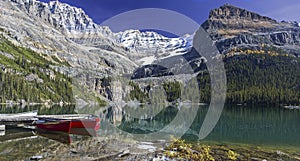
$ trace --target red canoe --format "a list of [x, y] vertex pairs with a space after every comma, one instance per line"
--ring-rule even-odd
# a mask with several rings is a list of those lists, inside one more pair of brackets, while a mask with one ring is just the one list
[[39, 118], [39, 121], [36, 122], [37, 126], [37, 128], [52, 131], [61, 131], [69, 133], [71, 128], [72, 129], [84, 128], [87, 129], [92, 129], [97, 131], [100, 127], [100, 118], [93, 116], [87, 116], [89, 117], [75, 118], [77, 119], [71, 118], [57, 118], [53, 117], [45, 118]]
[[64, 120], [50, 121], [40, 120], [36, 122], [36, 125], [38, 129], [48, 130], [49, 131], [60, 131], [64, 132], [69, 133], [71, 128], [71, 121], [69, 120]]
[[98, 130], [100, 127], [100, 118], [96, 117], [92, 118], [87, 118], [79, 119], [71, 120], [71, 128], [82, 128], [91, 129]]

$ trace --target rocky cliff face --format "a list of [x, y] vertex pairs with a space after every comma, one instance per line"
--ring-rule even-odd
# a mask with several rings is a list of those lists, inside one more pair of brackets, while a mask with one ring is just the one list
[[34, 15], [49, 23], [55, 27], [60, 29], [65, 30], [65, 32], [73, 33], [80, 32], [84, 31], [93, 32], [97, 31], [97, 25], [93, 23], [92, 19], [91, 19], [86, 15], [82, 9], [72, 7], [66, 4], [61, 3], [58, 1], [50, 1], [49, 3], [45, 3], [34, 0], [12, 0], [12, 2], [15, 2], [18, 6], [20, 8], [25, 11], [29, 14]]
[[227, 4], [225, 4], [219, 8], [211, 10], [208, 19], [204, 25], [206, 29], [242, 29], [259, 28], [263, 27], [268, 28], [275, 24], [277, 24], [276, 20], [263, 16], [260, 15], [256, 13], [252, 12]]
[[[208, 20], [203, 23], [202, 26], [210, 35], [216, 46], [222, 55], [237, 54], [233, 51], [246, 50], [261, 50], [265, 46], [269, 46], [285, 53], [287, 53], [293, 56], [300, 56], [300, 28], [297, 22], [278, 22], [275, 20], [231, 5], [225, 4], [219, 8], [211, 10], [209, 16]], [[192, 49], [186, 54], [165, 59], [155, 62], [157, 64], [144, 66], [134, 72], [133, 78], [155, 77], [160, 76], [173, 75], [176, 67], [177, 69], [191, 67], [196, 72], [204, 69], [206, 59], [200, 56], [196, 51]], [[171, 62], [174, 68], [166, 69], [162, 67]], [[179, 60], [184, 59], [184, 62]]]
[[234, 6], [226, 4], [227, 5], [222, 6], [219, 8], [215, 9], [210, 12], [208, 20], [201, 25], [208, 32], [209, 32], [212, 38], [216, 42], [216, 46], [217, 46], [221, 53], [225, 54], [235, 47], [250, 48], [257, 47], [262, 44], [268, 44], [287, 51], [293, 53], [298, 50], [300, 50], [300, 36], [299, 38], [300, 29], [299, 25], [295, 22], [278, 22], [273, 19]]
[[102, 26], [95, 24], [89, 16], [87, 16], [83, 10], [57, 1], [53, 1], [46, 3], [35, 0], [0, 0], [1, 14], [0, 26], [7, 34], [8, 38], [18, 44], [32, 49], [41, 53], [52, 55], [57, 55], [58, 57], [67, 61], [74, 67], [90, 69], [95, 69], [104, 74], [119, 73], [131, 73], [138, 65], [146, 62], [145, 58], [151, 55], [155, 55], [152, 60], [160, 59], [160, 57], [165, 57], [174, 53], [179, 54], [183, 54], [190, 50], [191, 46], [191, 38], [186, 37], [180, 38], [168, 38], [153, 32], [142, 32], [134, 30], [130, 30], [118, 33], [114, 33], [106, 26]]
[[235, 36], [225, 39], [218, 40], [216, 41], [216, 45], [220, 51], [221, 52], [225, 54], [234, 48], [244, 48], [260, 50], [262, 44], [267, 44], [286, 51], [288, 53], [296, 56], [299, 54], [300, 48], [300, 29], [289, 29], [275, 30], [275, 31], [258, 34], [249, 33], [239, 34]]

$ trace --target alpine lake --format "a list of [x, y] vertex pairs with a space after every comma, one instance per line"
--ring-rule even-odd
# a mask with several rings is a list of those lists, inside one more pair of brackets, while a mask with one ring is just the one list
[[[97, 133], [99, 140], [104, 140], [109, 138], [126, 139], [138, 139], [128, 137], [132, 134], [138, 134], [147, 135], [161, 130], [172, 122], [177, 114], [181, 114], [183, 125], [185, 118], [189, 118], [192, 112], [197, 112], [192, 124], [182, 137], [187, 142], [194, 144], [203, 144], [211, 146], [228, 147], [238, 152], [246, 149], [255, 153], [258, 150], [287, 154], [292, 154], [299, 157], [300, 151], [300, 140], [299, 136], [300, 132], [300, 109], [289, 109], [281, 107], [267, 106], [253, 106], [231, 105], [225, 105], [220, 118], [210, 134], [205, 139], [199, 140], [198, 135], [209, 107], [208, 105], [201, 105], [185, 107], [176, 105], [172, 106], [150, 106], [123, 107], [118, 109], [93, 106], [89, 106], [77, 108], [74, 106], [56, 106], [50, 107], [38, 106], [20, 107], [16, 106], [10, 107], [1, 107], [0, 113], [15, 113], [35, 110], [39, 110], [39, 115], [47, 115], [74, 114], [78, 113], [93, 114], [99, 116], [101, 120], [101, 126]], [[18, 125], [7, 125], [5, 131], [0, 131], [0, 160], [28, 160], [34, 156], [40, 156], [46, 150], [54, 151], [58, 146], [62, 145], [71, 148], [73, 143], [84, 143], [91, 139], [91, 136], [71, 135], [59, 135], [56, 137], [38, 134], [35, 129], [29, 126], [25, 128]], [[172, 133], [165, 132], [165, 136], [169, 137]], [[188, 108], [184, 113], [180, 112], [184, 108]], [[176, 130], [180, 130], [181, 125], [178, 125]], [[72, 141], [70, 142], [65, 142], [64, 138]], [[148, 141], [143, 138], [142, 141]]]

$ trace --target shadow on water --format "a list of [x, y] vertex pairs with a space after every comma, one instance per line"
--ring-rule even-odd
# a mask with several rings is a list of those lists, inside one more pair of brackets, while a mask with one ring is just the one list
[[59, 142], [65, 144], [71, 144], [74, 140], [85, 139], [89, 138], [90, 137], [95, 137], [97, 136], [97, 132], [93, 129], [87, 129], [83, 128], [81, 129], [72, 129], [70, 133], [66, 133], [57, 131], [49, 131], [41, 129], [37, 129], [34, 133], [35, 133], [35, 135], [44, 137], [45, 138], [53, 140], [57, 142]]
[[26, 129], [14, 126], [6, 126], [6, 130], [1, 132], [3, 132], [2, 134], [4, 135], [0, 135], [0, 142], [4, 142], [5, 141], [18, 139], [27, 138], [34, 136], [33, 130], [31, 129]]

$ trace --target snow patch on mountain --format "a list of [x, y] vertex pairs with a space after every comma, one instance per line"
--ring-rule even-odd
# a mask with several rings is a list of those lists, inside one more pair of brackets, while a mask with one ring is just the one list
[[141, 63], [141, 65], [147, 65], [151, 64], [158, 59], [156, 57], [152, 55], [152, 56], [141, 58], [143, 59], [141, 59], [137, 61]]
[[136, 30], [126, 30], [128, 31], [121, 32], [116, 34], [117, 42], [123, 46], [128, 50], [132, 52], [137, 52], [146, 56], [153, 55], [154, 55], [158, 58], [160, 57], [164, 57], [172, 55], [178, 55], [175, 53], [185, 53], [191, 49], [192, 47], [192, 35], [186, 35], [183, 37], [173, 38], [169, 38], [159, 34], [155, 32], [143, 32]]
[[[145, 64], [153, 63], [155, 61], [159, 59], [170, 57], [187, 53], [192, 47], [192, 41], [193, 35], [187, 35], [176, 38], [169, 38], [152, 31], [142, 32], [138, 30], [127, 30], [122, 32], [114, 33], [106, 26], [101, 26], [93, 22], [93, 21], [83, 10], [58, 1], [51, 1], [47, 3], [34, 0], [9, 0], [3, 2], [3, 12], [5, 12], [7, 19], [3, 20], [2, 24], [14, 32], [20, 42], [33, 49], [36, 49], [44, 53], [58, 53], [56, 52], [68, 53], [68, 55], [73, 55], [72, 51], [76, 51], [76, 44], [79, 44], [77, 53], [81, 56], [80, 52], [86, 54], [90, 51], [97, 51], [97, 53], [114, 53], [124, 58], [125, 57], [136, 63]], [[18, 14], [22, 21], [21, 26], [14, 26], [12, 22], [19, 21], [19, 19], [16, 14]], [[11, 11], [7, 10], [13, 5], [16, 11]], [[103, 55], [103, 59], [109, 60], [109, 55]], [[70, 45], [74, 46], [74, 49], [70, 50]], [[88, 60], [90, 56], [85, 56]], [[70, 64], [78, 63], [76, 61]], [[74, 60], [69, 58], [68, 58], [68, 60]], [[127, 60], [126, 63], [131, 62]]]

